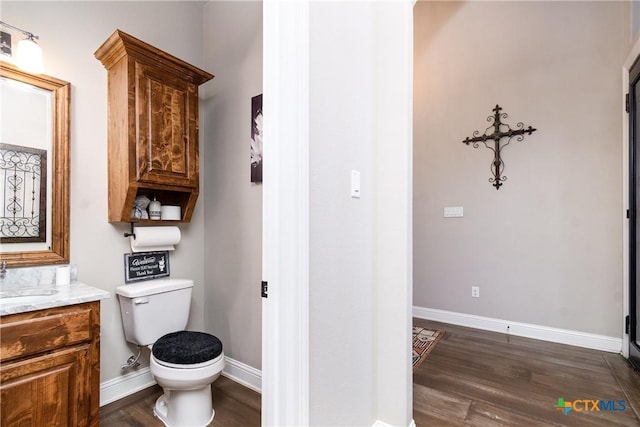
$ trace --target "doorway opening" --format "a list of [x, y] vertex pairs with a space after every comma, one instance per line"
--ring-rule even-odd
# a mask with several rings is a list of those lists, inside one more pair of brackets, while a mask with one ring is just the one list
[[640, 316], [640, 296], [637, 270], [640, 253], [637, 247], [640, 228], [638, 223], [639, 219], [638, 213], [640, 204], [640, 150], [638, 138], [640, 134], [640, 109], [638, 105], [640, 98], [640, 60], [636, 59], [629, 71], [628, 109], [629, 117], [629, 208], [628, 212], [629, 222], [629, 312], [626, 322], [626, 331], [629, 335], [628, 353], [628, 359], [636, 369], [640, 369], [640, 331], [638, 327], [638, 320]]

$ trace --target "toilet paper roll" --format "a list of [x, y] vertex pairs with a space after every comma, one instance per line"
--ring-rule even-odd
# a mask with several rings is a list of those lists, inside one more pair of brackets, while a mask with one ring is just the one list
[[58, 267], [56, 269], [56, 286], [60, 286], [69, 285], [70, 283], [70, 266], [66, 265], [68, 266], [64, 266]]
[[175, 226], [155, 226], [151, 227], [134, 227], [135, 239], [132, 235], [130, 239], [131, 248], [133, 252], [145, 252], [156, 251], [173, 250], [175, 249], [175, 245], [179, 243], [181, 239], [180, 229]]
[[181, 206], [163, 205], [161, 207], [161, 219], [164, 220], [181, 220]]

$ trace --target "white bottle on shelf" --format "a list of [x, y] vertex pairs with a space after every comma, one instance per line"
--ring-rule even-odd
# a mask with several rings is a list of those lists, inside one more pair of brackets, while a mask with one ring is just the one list
[[158, 200], [157, 202], [155, 195], [153, 200], [149, 205], [148, 209], [149, 213], [149, 218], [153, 220], [160, 220], [161, 218], [161, 204]]

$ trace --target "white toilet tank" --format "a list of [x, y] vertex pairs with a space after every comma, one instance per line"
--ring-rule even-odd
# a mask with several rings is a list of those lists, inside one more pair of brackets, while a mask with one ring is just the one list
[[119, 297], [120, 306], [126, 340], [137, 345], [151, 345], [159, 338], [168, 333], [184, 330], [187, 324], [189, 315], [193, 281], [186, 279], [156, 279], [116, 287], [116, 293]]

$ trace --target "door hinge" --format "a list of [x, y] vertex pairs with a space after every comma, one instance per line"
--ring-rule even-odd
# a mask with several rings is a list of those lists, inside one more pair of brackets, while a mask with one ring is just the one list
[[268, 296], [267, 292], [268, 290], [268, 282], [266, 281], [262, 281], [261, 284], [261, 297], [263, 298], [267, 298]]
[[628, 209], [626, 211], [626, 218], [629, 219], [631, 218], [631, 211], [632, 210]]
[[628, 334], [629, 334], [630, 326], [630, 317], [628, 314], [625, 318], [625, 333]]
[[630, 97], [628, 92], [625, 96], [625, 109], [628, 114], [630, 111]]

